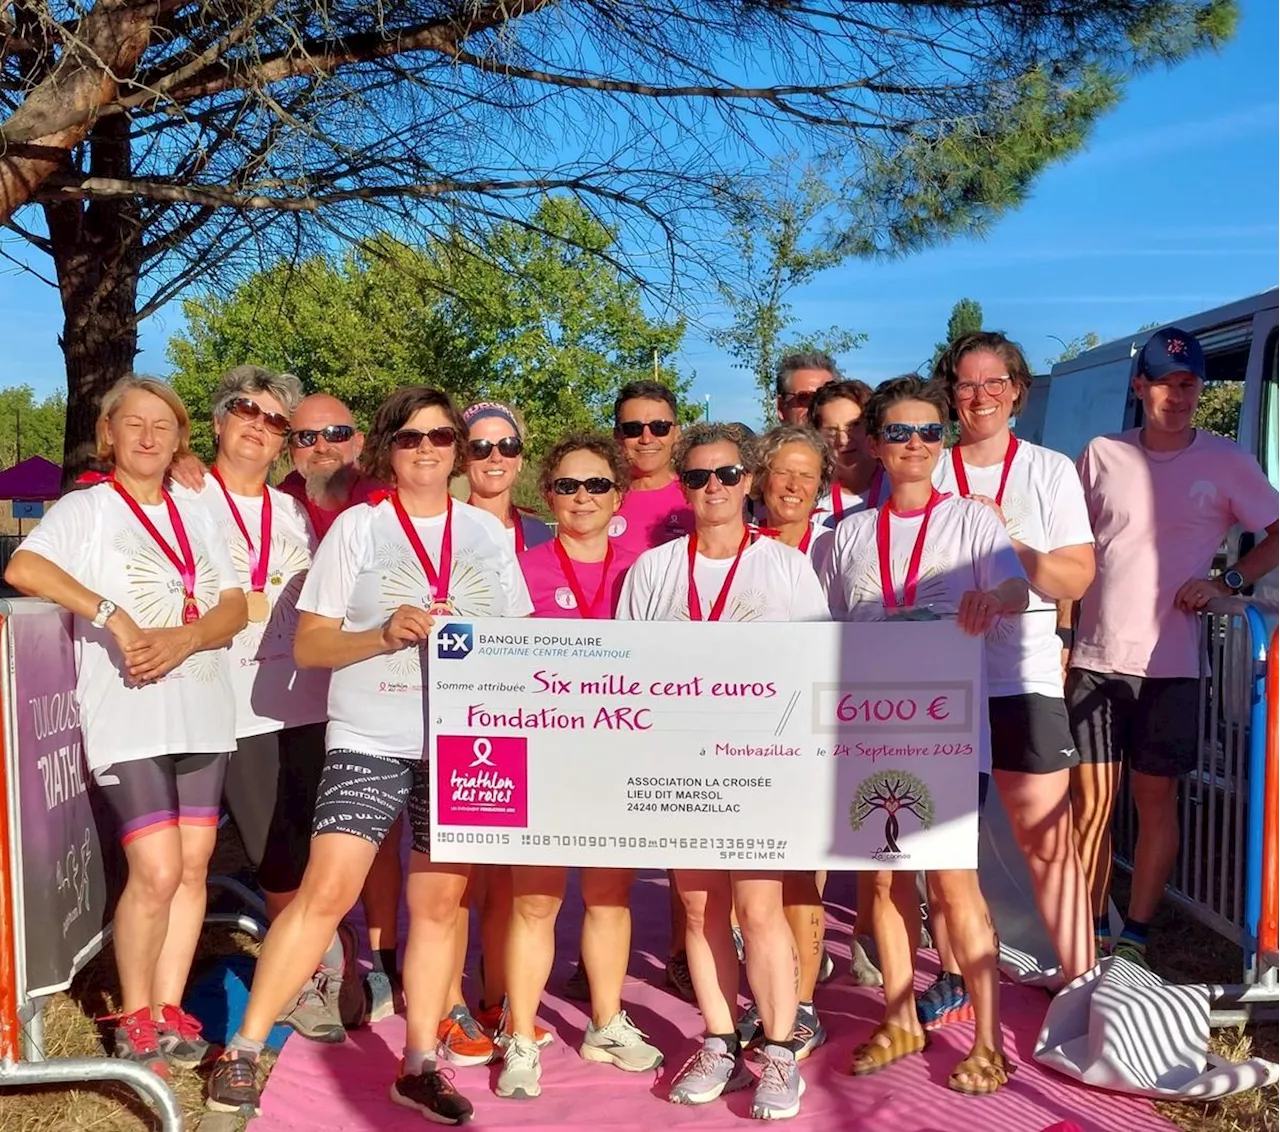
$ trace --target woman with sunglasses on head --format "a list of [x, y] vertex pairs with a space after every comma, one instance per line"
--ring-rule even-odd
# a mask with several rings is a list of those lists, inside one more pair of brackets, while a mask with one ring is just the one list
[[[606, 619], [613, 618], [624, 577], [634, 557], [609, 538], [609, 524], [625, 495], [628, 470], [615, 443], [606, 435], [576, 434], [565, 438], [545, 457], [538, 482], [557, 524], [556, 540], [526, 552], [519, 560], [533, 601], [535, 617]], [[633, 1072], [651, 1071], [662, 1063], [662, 1054], [647, 1041], [622, 1008], [621, 994], [630, 952], [631, 926], [629, 899], [634, 870], [585, 868], [581, 872], [581, 890], [586, 909], [582, 930], [581, 961], [587, 975], [592, 1013], [580, 1050], [582, 1058]], [[534, 1018], [554, 961], [556, 921], [563, 901], [568, 869], [561, 867], [513, 866], [514, 909], [506, 946], [510, 1038], [495, 1091], [499, 1097], [530, 1098], [540, 1095], [541, 1064]]]
[[422, 387], [402, 387], [377, 410], [362, 457], [365, 472], [392, 490], [341, 514], [319, 548], [298, 603], [300, 617], [293, 650], [299, 667], [330, 669], [328, 751], [315, 809], [310, 857], [298, 894], [272, 925], [264, 942], [244, 1020], [211, 1074], [208, 1103], [214, 1110], [252, 1114], [259, 1104], [255, 1070], [263, 1042], [281, 1010], [309, 977], [339, 922], [358, 898], [378, 848], [402, 810], [408, 809], [413, 845], [406, 888], [409, 924], [404, 970], [407, 1033], [403, 1063], [390, 1093], [393, 1101], [441, 1124], [465, 1124], [473, 1110], [436, 1063], [437, 1032], [453, 972], [457, 914], [470, 866], [430, 862], [428, 778], [425, 754], [423, 648], [436, 617], [528, 616], [529, 596], [503, 528], [493, 516], [451, 499], [449, 479], [463, 469], [465, 430], [446, 393]]
[[52, 601], [74, 614], [78, 704], [86, 757], [97, 789], [119, 826], [129, 875], [114, 914], [114, 948], [120, 983], [121, 1011], [114, 1034], [114, 1054], [168, 1077], [168, 1064], [189, 1068], [199, 1065], [208, 1049], [197, 1021], [179, 1008], [205, 915], [207, 866], [215, 841], [228, 754], [235, 746], [235, 706], [226, 647], [246, 622], [245, 596], [224, 543], [200, 508], [169, 493], [168, 474], [173, 458], [188, 451], [190, 418], [173, 389], [156, 379], [131, 376], [121, 379], [105, 396], [96, 428], [98, 458], [112, 468], [104, 482], [60, 498], [14, 554], [5, 572], [5, 581], [22, 593]]
[[[942, 387], [911, 374], [880, 385], [866, 407], [865, 420], [871, 451], [880, 459], [890, 486], [890, 499], [879, 508], [849, 517], [837, 526], [826, 581], [832, 615], [842, 620], [884, 621], [923, 611], [955, 617], [962, 632], [984, 636], [1002, 617], [1019, 613], [1028, 605], [1026, 576], [1005, 530], [984, 505], [938, 492], [931, 480], [941, 452], [949, 408]], [[991, 1093], [1005, 1084], [1013, 1067], [1004, 1057], [998, 1010], [997, 940], [975, 870], [936, 870], [925, 877], [935, 918], [944, 921], [974, 1003], [975, 1033], [972, 1048], [948, 1080], [951, 1089], [974, 1095]], [[925, 1047], [928, 1042], [916, 1013], [913, 991], [914, 964], [920, 938], [920, 909], [914, 871], [862, 873], [859, 909], [868, 911], [883, 976], [885, 1011], [883, 1023], [854, 1051], [850, 1073], [870, 1075]], [[980, 750], [975, 802], [981, 806], [981, 782], [991, 762], [987, 743]]]
[[[1025, 403], [1032, 377], [1020, 349], [1000, 333], [983, 331], [964, 335], [951, 344], [936, 362], [934, 376], [948, 393], [961, 438], [939, 463], [933, 479], [939, 489], [984, 505], [1008, 533], [1032, 587], [1028, 615], [996, 625], [986, 639], [993, 778], [1017, 842], [1028, 863], [1038, 909], [1059, 958], [1062, 975], [1068, 982], [1093, 967], [1095, 957], [1086, 879], [1073, 839], [1070, 794], [1071, 769], [1080, 762], [1070, 731], [1063, 690], [1060, 640], [1056, 626], [1056, 600], [1077, 600], [1091, 584], [1095, 568], [1092, 531], [1082, 485], [1073, 463], [1062, 454], [1016, 439], [1009, 423]], [[937, 940], [942, 966], [939, 979], [919, 998], [921, 1020], [930, 1028], [969, 1016], [969, 996], [941, 932]]]
[[868, 447], [864, 419], [865, 408], [873, 392], [870, 386], [860, 380], [841, 380], [828, 383], [815, 392], [807, 410], [808, 425], [819, 433], [831, 449], [834, 457], [834, 473], [829, 490], [818, 499], [814, 520], [832, 528], [845, 517], [880, 505], [889, 492], [882, 469]]
[[[757, 463], [755, 443], [739, 425], [697, 424], [687, 429], [676, 450], [675, 467], [694, 516], [694, 533], [641, 554], [626, 577], [617, 617], [634, 620], [787, 621], [828, 619], [826, 600], [807, 556], [747, 526], [742, 515]], [[761, 1071], [751, 1110], [756, 1119], [784, 1119], [798, 1114], [803, 1087], [790, 1041], [798, 1007], [795, 943], [783, 909], [783, 874], [779, 871], [676, 870], [676, 884], [687, 917], [686, 948], [696, 999], [705, 1021], [706, 1037], [673, 1082], [668, 1099], [677, 1104], [701, 1104], [753, 1083], [736, 1037], [739, 964], [730, 925], [730, 908], [735, 906], [744, 938], [747, 979], [762, 1022]]]
[[512, 499], [512, 492], [523, 466], [525, 428], [518, 412], [509, 406], [497, 402], [481, 401], [468, 406], [461, 415], [467, 428], [467, 474], [470, 490], [468, 502], [496, 516], [510, 533], [517, 554], [550, 541], [552, 533], [547, 524], [516, 507]]

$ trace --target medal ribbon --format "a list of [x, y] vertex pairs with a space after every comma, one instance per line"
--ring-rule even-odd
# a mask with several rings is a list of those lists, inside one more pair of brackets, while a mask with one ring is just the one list
[[[719, 621], [723, 613], [735, 575], [745, 550], [751, 540], [753, 531], [751, 527], [747, 527], [738, 548], [733, 562], [716, 598], [713, 603], [708, 620]], [[689, 615], [691, 621], [703, 621], [700, 599], [697, 589], [694, 574], [697, 549], [697, 533], [689, 535], [688, 552], [688, 587]]]
[[946, 496], [934, 489], [924, 511], [920, 526], [908, 561], [907, 574], [904, 582], [902, 603], [898, 601], [892, 578], [890, 519], [891, 510], [889, 502], [880, 507], [877, 519], [877, 546], [883, 603], [885, 610], [914, 607], [918, 587], [920, 567], [931, 513]]
[[575, 572], [572, 560], [564, 549], [561, 540], [557, 537], [553, 543], [554, 550], [569, 587], [575, 598], [580, 619], [599, 619], [604, 615], [598, 612], [602, 600], [605, 596], [609, 580], [609, 571], [614, 555], [614, 549], [612, 543], [608, 545], [603, 564], [601, 579], [595, 597], [588, 603]]
[[[997, 506], [1002, 506], [1005, 489], [1018, 444], [1016, 437], [1011, 432], [1003, 461], [1003, 465], [998, 490], [994, 498]], [[956, 445], [951, 450], [951, 459], [959, 493], [963, 497], [969, 497], [970, 491], [960, 447]]]
[[211, 474], [221, 488], [232, 516], [245, 541], [248, 550], [250, 563], [250, 584], [253, 591], [261, 593], [265, 590], [271, 541], [272, 519], [272, 507], [269, 489], [263, 484], [262, 509], [259, 542], [256, 551], [243, 518], [215, 465], [211, 470]]
[[392, 493], [390, 497], [397, 517], [409, 543], [415, 554], [432, 589], [435, 603], [447, 604], [452, 564], [452, 534], [453, 500], [451, 495], [448, 499], [441, 548], [440, 569], [437, 571], [397, 493]]
[[806, 528], [805, 533], [802, 537], [798, 545], [797, 549], [807, 554], [812, 539], [813, 529], [811, 525]]
[[113, 478], [109, 482], [179, 574], [184, 592], [183, 607], [183, 621], [188, 624], [198, 619], [201, 614], [194, 594], [196, 571], [194, 555], [182, 519], [169, 492], [162, 488], [162, 495], [179, 549], [175, 552], [127, 489]]

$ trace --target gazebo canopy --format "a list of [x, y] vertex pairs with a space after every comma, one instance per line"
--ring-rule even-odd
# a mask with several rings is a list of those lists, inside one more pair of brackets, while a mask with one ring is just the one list
[[34, 455], [5, 470], [0, 472], [0, 500], [49, 501], [58, 499], [61, 493], [61, 467], [38, 455]]

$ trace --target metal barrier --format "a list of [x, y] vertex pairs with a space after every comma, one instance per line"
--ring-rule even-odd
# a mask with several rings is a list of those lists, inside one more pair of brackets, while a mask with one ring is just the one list
[[1273, 631], [1268, 653], [1266, 698], [1267, 702], [1266, 750], [1264, 783], [1265, 807], [1264, 811], [1261, 910], [1259, 929], [1259, 952], [1263, 963], [1275, 968], [1280, 965], [1280, 844], [1280, 725], [1278, 718], [1280, 707], [1280, 635]]

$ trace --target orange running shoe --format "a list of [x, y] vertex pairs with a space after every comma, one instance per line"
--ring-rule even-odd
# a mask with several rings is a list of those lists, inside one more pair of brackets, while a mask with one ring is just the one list
[[464, 1005], [455, 1007], [438, 1026], [438, 1056], [454, 1065], [464, 1067], [485, 1065], [491, 1062], [497, 1053], [495, 1044]]
[[[493, 1036], [495, 1044], [502, 1046], [509, 1035], [509, 1022], [505, 1000], [501, 1005], [480, 1008], [476, 1013], [476, 1018], [486, 1031]], [[554, 1042], [554, 1035], [546, 1029], [535, 1025], [534, 1036], [535, 1044], [542, 1049]]]

